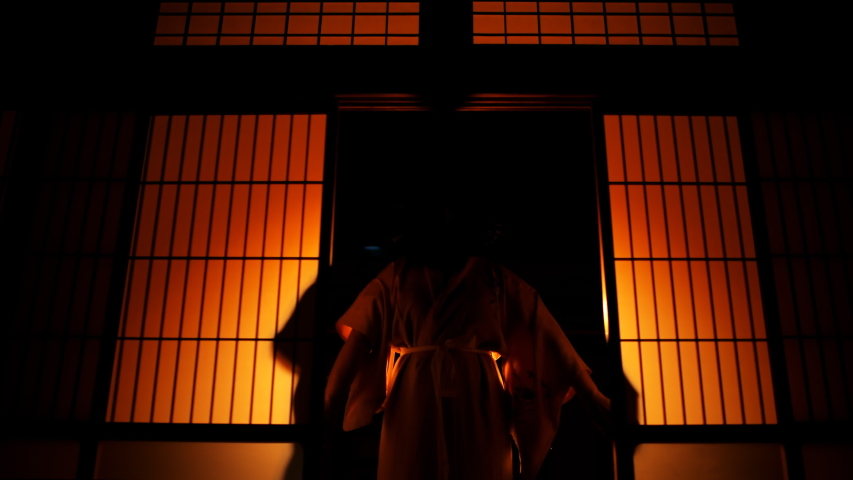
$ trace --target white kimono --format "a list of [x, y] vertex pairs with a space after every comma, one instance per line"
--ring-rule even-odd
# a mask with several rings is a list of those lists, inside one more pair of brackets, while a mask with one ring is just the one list
[[[520, 451], [522, 472], [537, 473], [557, 430], [561, 405], [573, 396], [572, 383], [580, 370], [587, 368], [535, 290], [510, 271], [484, 258], [470, 258], [460, 272], [445, 281], [440, 272], [402, 260], [390, 264], [365, 288], [337, 324], [338, 332], [345, 338], [353, 328], [368, 338], [372, 348], [369, 361], [360, 369], [349, 393], [343, 428], [348, 431], [368, 424], [375, 413], [384, 409], [379, 458], [378, 480], [461, 479], [511, 480], [512, 476], [511, 433]], [[494, 360], [503, 355], [505, 384]]]

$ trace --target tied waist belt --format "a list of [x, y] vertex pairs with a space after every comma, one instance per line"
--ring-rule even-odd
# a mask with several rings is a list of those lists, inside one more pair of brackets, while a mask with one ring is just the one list
[[389, 394], [397, 374], [397, 355], [403, 356], [415, 353], [434, 352], [431, 364], [431, 370], [436, 391], [439, 396], [447, 397], [456, 396], [456, 375], [455, 360], [447, 355], [450, 351], [490, 355], [498, 378], [503, 388], [503, 381], [495, 361], [501, 357], [499, 353], [489, 350], [471, 348], [455, 346], [447, 342], [445, 344], [413, 347], [391, 347], [391, 354], [389, 359], [388, 370], [390, 374], [386, 392]]
[[430, 371], [435, 394], [436, 407], [437, 451], [438, 456], [439, 478], [444, 479], [448, 478], [449, 472], [449, 461], [444, 431], [443, 402], [444, 398], [457, 396], [457, 388], [477, 388], [477, 385], [457, 385], [456, 361], [449, 352], [461, 352], [490, 355], [497, 378], [503, 389], [503, 381], [495, 361], [501, 356], [497, 352], [481, 349], [458, 347], [446, 342], [445, 344], [413, 347], [392, 347], [389, 362], [389, 369], [391, 373], [387, 386], [387, 392], [389, 393], [398, 373], [401, 362], [394, 363], [396, 354], [400, 354], [400, 360], [404, 356], [416, 353], [431, 352]]
[[434, 345], [414, 347], [392, 347], [391, 349], [394, 354], [404, 355], [412, 353], [441, 350], [452, 350], [464, 352], [478, 353], [487, 354], [491, 356], [493, 360], [497, 360], [501, 356], [497, 352], [486, 350], [461, 347], [457, 347], [447, 343], [440, 345]]

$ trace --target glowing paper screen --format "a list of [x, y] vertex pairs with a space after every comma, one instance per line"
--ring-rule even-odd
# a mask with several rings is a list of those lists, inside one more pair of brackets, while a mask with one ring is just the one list
[[618, 2], [523, 2], [474, 2], [474, 44], [582, 44], [613, 45], [694, 45], [738, 46], [738, 39], [732, 3]]
[[162, 2], [155, 33], [154, 45], [417, 45], [419, 29], [419, 2]]
[[619, 321], [624, 372], [636, 395], [636, 417], [630, 419], [643, 424], [755, 424], [776, 423], [768, 350], [738, 129], [735, 117], [675, 116], [623, 116], [605, 116], [605, 126]]
[[302, 421], [308, 396], [298, 383], [306, 376], [310, 361], [313, 330], [313, 301], [305, 295], [316, 279], [319, 253], [325, 125], [325, 115], [209, 115], [205, 116], [156, 116], [153, 120], [141, 187], [112, 385], [108, 419], [121, 422], [254, 423], [288, 424]]

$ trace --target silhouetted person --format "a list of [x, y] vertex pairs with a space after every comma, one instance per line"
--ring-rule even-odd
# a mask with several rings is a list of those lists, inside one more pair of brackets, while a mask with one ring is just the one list
[[[331, 371], [325, 395], [326, 415], [333, 427], [349, 431], [369, 424], [374, 414], [384, 409], [377, 476], [381, 480], [416, 479], [512, 479], [511, 435], [519, 450], [522, 478], [533, 479], [539, 470], [559, 425], [560, 406], [577, 392], [601, 411], [609, 411], [610, 403], [591, 380], [590, 372], [532, 287], [496, 262], [475, 255], [482, 228], [463, 208], [445, 202], [443, 207], [422, 206], [418, 221], [408, 226], [406, 256], [388, 265], [360, 294], [335, 327], [346, 341]], [[496, 359], [504, 356], [502, 377]]]

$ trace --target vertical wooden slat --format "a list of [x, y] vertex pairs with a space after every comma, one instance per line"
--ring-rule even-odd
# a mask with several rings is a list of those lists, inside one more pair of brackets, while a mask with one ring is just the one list
[[[619, 314], [624, 372], [637, 390], [641, 390], [642, 424], [733, 424], [775, 422], [764, 410], [773, 396], [764, 377], [767, 351], [755, 342], [764, 336], [763, 317], [754, 262], [755, 254], [744, 180], [737, 124], [733, 117], [612, 116], [605, 121], [605, 132], [615, 138], [608, 139], [608, 164], [618, 174], [609, 176], [609, 188]], [[635, 338], [640, 340], [636, 348], [631, 346]]]
[[[294, 421], [295, 394], [310, 389], [295, 389], [295, 381], [309, 365], [304, 342], [313, 336], [313, 298], [303, 297], [318, 276], [323, 167], [313, 164], [325, 154], [325, 117], [321, 115], [156, 117], [152, 123], [152, 139], [160, 127], [163, 138], [150, 144], [163, 152], [162, 160], [154, 159], [164, 174], [143, 178], [134, 253], [132, 258], [133, 272], [129, 277], [115, 373], [112, 417], [116, 422], [287, 423]], [[290, 319], [287, 337], [292, 338], [287, 348], [274, 353], [272, 340]], [[320, 180], [305, 180], [310, 175], [320, 176]]]

